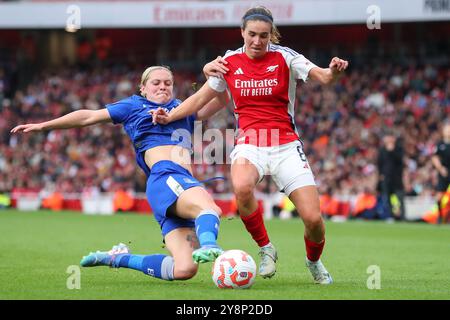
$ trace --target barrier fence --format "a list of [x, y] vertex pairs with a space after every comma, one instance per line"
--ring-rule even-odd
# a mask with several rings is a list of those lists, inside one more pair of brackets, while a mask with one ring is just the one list
[[[11, 195], [10, 207], [23, 211], [33, 211], [43, 209], [48, 209], [56, 211], [66, 210], [79, 211], [84, 214], [112, 215], [121, 212], [132, 212], [138, 214], [152, 214], [152, 210], [147, 201], [145, 193], [130, 193], [121, 191], [114, 193], [101, 193], [93, 195], [79, 194], [61, 194], [57, 192], [45, 195], [41, 193], [33, 192], [16, 193]], [[286, 204], [286, 198], [282, 193], [266, 194], [257, 194], [258, 200], [264, 209], [264, 215], [265, 219], [270, 219], [275, 217], [284, 218], [296, 217], [294, 207]], [[415, 197], [405, 197], [405, 216], [406, 220], [414, 220], [421, 219], [426, 213], [431, 211], [436, 204], [435, 198], [428, 196], [417, 196]], [[349, 218], [355, 215], [355, 205], [357, 196], [349, 196], [345, 198], [337, 200], [337, 212], [333, 216], [337, 218]], [[237, 215], [236, 205], [233, 194], [228, 194], [213, 195], [217, 204], [222, 210], [223, 216], [228, 217]]]

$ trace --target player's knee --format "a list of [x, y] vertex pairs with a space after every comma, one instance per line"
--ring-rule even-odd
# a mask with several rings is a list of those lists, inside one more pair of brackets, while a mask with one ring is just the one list
[[233, 186], [234, 192], [238, 200], [245, 201], [250, 199], [253, 195], [254, 190], [254, 186], [250, 183], [246, 182], [242, 181], [244, 182], [237, 182], [233, 184]]
[[193, 263], [183, 263], [178, 266], [175, 266], [174, 271], [174, 275], [175, 279], [180, 280], [186, 280], [190, 279], [196, 275], [198, 270], [198, 265], [197, 265]]
[[196, 212], [199, 214], [205, 211], [213, 211], [219, 215], [219, 218], [222, 214], [222, 211], [220, 207], [213, 201], [198, 205], [197, 205], [194, 210]]
[[317, 230], [323, 228], [323, 219], [320, 213], [316, 213], [318, 214], [313, 214], [305, 216], [303, 218], [304, 223], [306, 228], [307, 228], [310, 230]]
[[219, 216], [219, 218], [222, 214], [222, 212], [221, 208], [214, 203], [215, 204], [211, 205], [211, 209], [216, 212]]

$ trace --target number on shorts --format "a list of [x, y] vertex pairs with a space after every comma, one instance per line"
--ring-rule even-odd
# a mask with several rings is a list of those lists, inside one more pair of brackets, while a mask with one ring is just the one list
[[300, 159], [304, 162], [308, 161], [306, 160], [306, 156], [304, 152], [303, 154], [301, 147], [299, 146], [297, 146], [297, 150], [300, 156]]

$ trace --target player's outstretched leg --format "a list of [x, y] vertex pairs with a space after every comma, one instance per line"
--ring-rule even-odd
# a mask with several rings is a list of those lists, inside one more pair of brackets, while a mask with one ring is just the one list
[[211, 262], [215, 260], [224, 251], [216, 244], [220, 222], [219, 214], [213, 210], [203, 210], [197, 217], [195, 220], [195, 228], [198, 240], [200, 244], [200, 248], [193, 251], [192, 255], [194, 262], [199, 263]]
[[92, 252], [88, 255], [83, 257], [80, 263], [81, 267], [105, 266], [109, 266], [115, 268], [127, 268], [143, 272], [145, 274], [157, 278], [170, 281], [174, 279], [174, 259], [170, 256], [161, 254], [145, 255], [141, 255], [131, 254], [129, 248], [125, 244], [121, 243], [115, 246], [109, 251], [100, 251]]
[[111, 250], [107, 251], [98, 251], [89, 253], [89, 255], [83, 257], [80, 263], [82, 267], [105, 266], [112, 266], [113, 263], [117, 255], [124, 254], [129, 254], [130, 252], [129, 247], [122, 243], [118, 243], [120, 244], [113, 246]]

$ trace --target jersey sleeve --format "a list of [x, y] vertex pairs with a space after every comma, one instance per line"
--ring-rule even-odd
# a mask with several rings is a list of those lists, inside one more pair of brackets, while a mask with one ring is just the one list
[[114, 103], [108, 104], [107, 103], [106, 107], [114, 124], [122, 123], [125, 122], [128, 117], [130, 112], [132, 109], [130, 100], [127, 98]]
[[226, 81], [222, 78], [211, 76], [208, 80], [208, 84], [210, 88], [218, 92], [224, 92], [227, 87], [227, 85]]
[[317, 66], [302, 55], [298, 54], [293, 57], [292, 58], [290, 63], [292, 72], [293, 72], [296, 79], [301, 79], [306, 82], [308, 80], [308, 76], [311, 69]]

